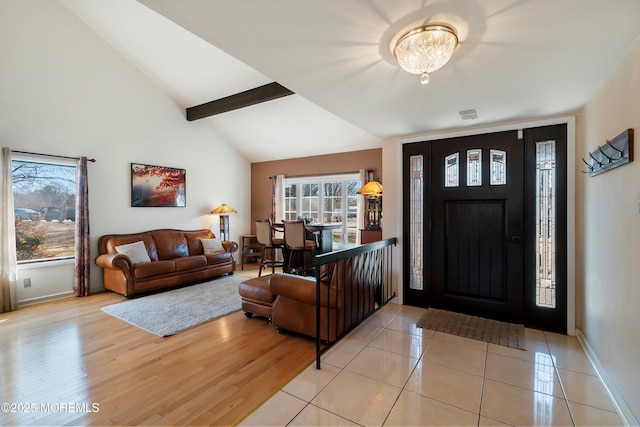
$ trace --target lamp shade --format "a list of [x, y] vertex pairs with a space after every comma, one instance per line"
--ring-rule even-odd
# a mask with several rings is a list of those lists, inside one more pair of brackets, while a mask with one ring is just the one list
[[230, 214], [231, 213], [237, 213], [237, 211], [231, 207], [225, 204], [222, 204], [211, 211], [211, 214], [226, 215]]
[[357, 193], [362, 195], [375, 197], [382, 195], [383, 187], [379, 182], [375, 181], [370, 181], [357, 191]]

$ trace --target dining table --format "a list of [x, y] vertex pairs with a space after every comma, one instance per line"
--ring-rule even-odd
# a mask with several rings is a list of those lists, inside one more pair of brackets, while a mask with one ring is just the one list
[[[317, 238], [318, 245], [316, 250], [316, 254], [321, 254], [331, 252], [333, 251], [333, 230], [340, 229], [342, 228], [342, 223], [308, 223], [304, 225], [307, 232], [307, 240], [315, 240], [314, 234]], [[278, 231], [284, 231], [284, 224], [280, 223], [274, 223], [273, 226]]]
[[333, 251], [333, 230], [340, 229], [342, 228], [342, 223], [309, 223], [305, 225], [306, 230], [311, 234], [316, 234], [318, 238], [318, 246], [316, 252], [317, 254], [321, 254], [326, 253]]

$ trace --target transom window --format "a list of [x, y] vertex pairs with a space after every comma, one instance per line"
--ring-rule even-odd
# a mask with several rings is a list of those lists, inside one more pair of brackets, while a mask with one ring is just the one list
[[482, 186], [482, 149], [473, 149], [471, 150], [467, 150], [467, 186]]
[[459, 183], [459, 153], [457, 152], [445, 157], [445, 187], [458, 187]]
[[[466, 185], [469, 187], [478, 187], [483, 185], [482, 176], [482, 149], [472, 149], [466, 151], [466, 174], [467, 178]], [[505, 150], [489, 149], [490, 165], [490, 186], [506, 185], [506, 173], [507, 171], [506, 154]], [[444, 187], [459, 187], [460, 166], [460, 153], [456, 152], [448, 155], [444, 159], [444, 174]]]

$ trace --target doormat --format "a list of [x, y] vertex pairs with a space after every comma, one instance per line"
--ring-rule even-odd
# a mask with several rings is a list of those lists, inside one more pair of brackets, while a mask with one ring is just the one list
[[440, 332], [486, 342], [518, 349], [525, 350], [525, 338], [524, 325], [508, 323], [480, 317], [446, 311], [437, 309], [429, 308], [423, 316], [416, 322], [416, 327], [433, 330]]

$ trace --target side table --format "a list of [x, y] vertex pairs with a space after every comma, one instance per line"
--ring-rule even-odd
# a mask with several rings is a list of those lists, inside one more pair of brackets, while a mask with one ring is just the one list
[[374, 242], [382, 240], [382, 231], [380, 230], [370, 230], [362, 229], [360, 230], [361, 234], [361, 244], [365, 244]]
[[241, 269], [244, 270], [244, 265], [247, 260], [253, 261], [261, 257], [262, 251], [262, 246], [258, 244], [257, 240], [256, 235], [245, 235], [240, 237], [240, 256], [242, 265]]

